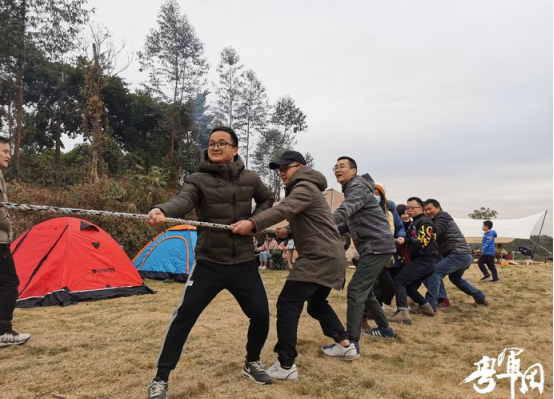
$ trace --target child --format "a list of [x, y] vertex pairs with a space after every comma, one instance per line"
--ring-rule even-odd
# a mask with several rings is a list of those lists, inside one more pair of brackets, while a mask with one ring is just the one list
[[[481, 280], [482, 281], [488, 280], [491, 276], [492, 272], [492, 282], [498, 282], [499, 280], [497, 270], [495, 264], [495, 239], [497, 236], [496, 230], [492, 230], [493, 224], [489, 219], [483, 222], [482, 230], [485, 232], [482, 240], [481, 255], [478, 261], [478, 265], [484, 276]], [[487, 266], [490, 272], [487, 270]]]

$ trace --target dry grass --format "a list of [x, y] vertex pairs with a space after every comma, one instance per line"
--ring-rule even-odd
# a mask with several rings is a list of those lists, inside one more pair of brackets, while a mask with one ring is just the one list
[[[317, 323], [304, 313], [299, 326], [298, 364], [301, 379], [299, 383], [279, 382], [269, 386], [260, 386], [240, 377], [244, 353], [247, 320], [234, 300], [227, 292], [221, 293], [200, 318], [187, 342], [180, 364], [170, 377], [170, 399], [201, 398], [396, 398], [411, 399], [476, 398], [510, 398], [509, 379], [497, 380], [495, 391], [486, 395], [478, 395], [470, 384], [459, 383], [477, 368], [473, 364], [484, 356], [495, 357], [506, 347], [522, 347], [526, 351], [520, 356], [522, 372], [537, 361], [543, 365], [546, 379], [543, 397], [535, 390], [523, 395], [516, 389], [516, 398], [552, 397], [553, 310], [552, 305], [553, 265], [537, 264], [532, 266], [502, 266], [500, 270], [501, 284], [479, 283], [492, 303], [489, 309], [474, 309], [471, 299], [446, 283], [454, 307], [431, 319], [416, 315], [413, 326], [396, 326], [397, 338], [393, 340], [362, 337], [362, 358], [352, 363], [325, 358], [319, 347], [330, 340], [323, 336]], [[80, 304], [64, 308], [56, 307], [16, 310], [15, 327], [33, 334], [33, 339], [23, 346], [2, 348], [0, 352], [0, 397], [14, 399], [40, 398], [95, 399], [145, 398], [147, 385], [155, 373], [154, 363], [173, 309], [180, 301], [183, 285], [147, 280], [147, 284], [159, 292], [155, 295], [140, 296]], [[263, 276], [274, 313], [276, 299], [286, 276], [285, 272], [264, 271]], [[275, 316], [272, 316], [271, 332], [261, 357], [267, 366], [274, 362], [273, 346], [276, 341]], [[333, 291], [330, 300], [341, 319], [345, 319], [346, 308], [345, 291]], [[481, 275], [475, 264], [466, 275], [470, 281], [477, 281]]]

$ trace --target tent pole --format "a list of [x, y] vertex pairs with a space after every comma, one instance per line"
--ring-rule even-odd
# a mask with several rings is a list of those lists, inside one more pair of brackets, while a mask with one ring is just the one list
[[547, 249], [537, 243], [536, 244], [533, 240], [529, 240], [534, 243], [535, 243], [535, 249], [536, 247], [537, 246], [544, 250], [551, 255], [552, 255], [554, 254]]
[[[538, 241], [540, 241], [540, 239], [545, 220], [547, 213], [547, 209], [545, 212], [541, 226], [537, 240]], [[535, 248], [534, 246], [533, 252], [535, 251], [538, 244], [539, 243], [535, 243]], [[549, 252], [548, 250], [547, 252]]]

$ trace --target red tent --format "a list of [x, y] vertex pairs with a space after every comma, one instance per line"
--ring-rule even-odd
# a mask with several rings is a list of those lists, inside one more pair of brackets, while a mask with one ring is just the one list
[[94, 224], [77, 218], [63, 217], [49, 220], [36, 225], [24, 233], [11, 245], [11, 249], [20, 281], [17, 307], [47, 306], [56, 304], [65, 305], [81, 301], [94, 300], [141, 294], [154, 293], [144, 283], [125, 252], [109, 234]]

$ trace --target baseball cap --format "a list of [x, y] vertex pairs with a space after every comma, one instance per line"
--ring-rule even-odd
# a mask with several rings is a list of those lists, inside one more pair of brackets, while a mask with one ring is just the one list
[[288, 150], [283, 153], [279, 159], [271, 161], [268, 168], [273, 169], [277, 169], [281, 166], [288, 165], [293, 162], [297, 162], [303, 165], [307, 165], [305, 159], [303, 155], [296, 151]]

